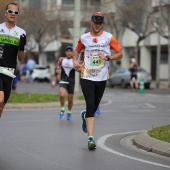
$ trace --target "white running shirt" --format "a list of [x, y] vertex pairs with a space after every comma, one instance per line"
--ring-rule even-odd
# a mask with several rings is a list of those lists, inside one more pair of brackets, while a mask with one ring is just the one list
[[98, 52], [102, 52], [105, 55], [111, 55], [111, 49], [115, 51], [116, 52], [120, 51], [121, 47], [115, 38], [112, 34], [104, 31], [102, 31], [102, 32], [99, 36], [95, 36], [90, 32], [83, 34], [80, 38], [77, 45], [76, 50], [80, 52], [81, 51], [84, 49], [84, 63], [82, 64], [81, 73], [81, 78], [90, 80], [95, 81], [102, 81], [107, 80], [109, 64], [109, 61], [102, 60], [98, 55]]

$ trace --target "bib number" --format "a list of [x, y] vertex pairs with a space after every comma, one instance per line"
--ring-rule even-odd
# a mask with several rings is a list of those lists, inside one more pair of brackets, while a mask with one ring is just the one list
[[90, 68], [93, 69], [97, 69], [104, 66], [104, 60], [102, 60], [99, 56], [95, 56], [94, 58], [94, 56], [90, 56]]

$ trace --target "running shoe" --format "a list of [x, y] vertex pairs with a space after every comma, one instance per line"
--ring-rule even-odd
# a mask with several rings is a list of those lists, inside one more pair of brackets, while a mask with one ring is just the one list
[[94, 116], [97, 116], [101, 114], [99, 106], [94, 114]]
[[72, 118], [71, 114], [69, 113], [67, 113], [67, 120], [71, 120]]
[[66, 111], [62, 110], [60, 112], [59, 118], [60, 116], [60, 119], [63, 119], [64, 118], [64, 114], [65, 112]]
[[81, 116], [83, 121], [82, 125], [82, 129], [86, 134], [87, 132], [86, 123], [85, 119], [86, 111], [84, 109], [81, 113]]
[[96, 149], [96, 145], [94, 139], [91, 137], [89, 137], [88, 140], [88, 149], [91, 150], [95, 150]]

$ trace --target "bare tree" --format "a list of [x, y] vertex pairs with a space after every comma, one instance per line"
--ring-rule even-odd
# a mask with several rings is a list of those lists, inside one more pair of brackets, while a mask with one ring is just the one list
[[38, 48], [39, 58], [39, 64], [45, 64], [45, 56], [43, 55], [44, 49], [49, 43], [57, 39], [57, 32], [56, 34], [57, 29], [58, 19], [53, 20], [49, 20], [49, 18], [47, 18], [44, 12], [32, 6], [28, 6], [30, 7], [23, 9], [24, 13], [23, 12], [19, 19], [19, 25], [26, 30], [28, 39], [27, 50], [28, 52], [32, 52], [35, 48]]
[[0, 23], [4, 22], [4, 12], [7, 5], [8, 4], [15, 1], [16, 0], [0, 0]]
[[122, 26], [123, 26], [129, 29], [135, 33], [138, 37], [136, 44], [135, 53], [135, 55], [134, 55], [138, 62], [140, 62], [139, 57], [139, 43], [143, 40], [150, 35], [155, 32], [155, 30], [151, 24], [153, 10], [151, 7], [151, 0], [142, 0], [144, 1], [138, 0], [131, 0], [127, 1], [123, 0], [117, 0], [116, 2], [116, 6], [117, 10], [116, 11], [116, 15], [117, 15], [119, 20], [122, 22]]

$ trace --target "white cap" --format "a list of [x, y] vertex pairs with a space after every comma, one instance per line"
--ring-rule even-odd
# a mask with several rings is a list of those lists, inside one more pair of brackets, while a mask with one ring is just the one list
[[136, 62], [136, 59], [135, 58], [131, 58], [131, 62]]

